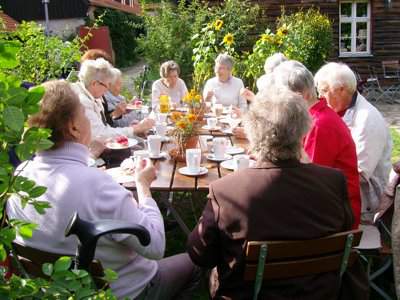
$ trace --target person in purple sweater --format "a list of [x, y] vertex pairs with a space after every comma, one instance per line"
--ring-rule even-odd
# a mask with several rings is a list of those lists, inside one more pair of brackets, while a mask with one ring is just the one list
[[186, 253], [164, 258], [165, 238], [163, 219], [158, 207], [152, 196], [149, 188], [151, 183], [155, 178], [155, 170], [150, 161], [144, 160], [135, 173], [138, 199], [134, 199], [132, 193], [118, 184], [105, 172], [88, 166], [89, 152], [87, 147], [91, 140], [90, 122], [85, 114], [85, 110], [68, 82], [60, 80], [44, 83], [45, 94], [41, 102], [40, 112], [29, 119], [30, 126], [52, 129], [51, 139], [54, 144], [51, 149], [37, 153], [33, 160], [22, 163], [17, 171], [20, 175], [33, 180], [39, 185], [47, 187], [47, 192], [38, 199], [49, 202], [51, 206], [44, 215], [40, 214], [30, 205], [23, 207], [18, 194], [12, 195], [7, 204], [7, 213], [10, 219], [20, 219], [36, 223], [38, 226], [29, 240], [18, 235], [15, 242], [48, 252], [74, 255], [78, 241], [73, 237], [64, 237], [64, 231], [72, 214], [77, 211], [82, 218], [89, 221], [108, 219], [129, 221], [142, 225], [150, 232], [151, 242], [146, 248], [140, 244], [136, 237], [128, 235], [109, 235], [99, 240], [95, 255], [102, 263], [104, 267], [112, 269], [118, 273], [118, 279], [110, 285], [116, 296], [120, 299], [127, 297], [131, 299], [174, 299], [178, 297], [190, 299], [190, 294], [198, 275], [197, 270]]

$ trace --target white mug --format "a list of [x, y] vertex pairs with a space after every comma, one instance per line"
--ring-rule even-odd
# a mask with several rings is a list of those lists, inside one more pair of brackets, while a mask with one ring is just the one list
[[200, 172], [201, 154], [201, 149], [195, 148], [197, 149], [187, 149], [186, 152], [186, 162], [188, 170], [193, 173], [197, 173]]
[[225, 157], [225, 153], [227, 145], [227, 139], [222, 137], [215, 137], [213, 140], [213, 144], [214, 154], [215, 158], [219, 159], [223, 159]]
[[250, 163], [250, 159], [248, 155], [241, 154], [243, 155], [238, 155], [234, 156], [233, 160], [234, 164], [234, 168], [236, 171], [244, 169], [249, 167]]
[[162, 137], [158, 135], [149, 135], [147, 138], [148, 147], [149, 153], [151, 156], [159, 156], [160, 154], [161, 145]]
[[215, 128], [217, 124], [217, 119], [215, 118], [207, 118], [207, 126], [210, 128]]
[[137, 150], [133, 152], [133, 156], [132, 156], [134, 161], [135, 167], [139, 167], [140, 162], [145, 159], [150, 157], [148, 151], [144, 150]]
[[156, 134], [162, 137], [165, 137], [167, 131], [167, 127], [166, 123], [162, 122], [156, 122], [155, 126]]

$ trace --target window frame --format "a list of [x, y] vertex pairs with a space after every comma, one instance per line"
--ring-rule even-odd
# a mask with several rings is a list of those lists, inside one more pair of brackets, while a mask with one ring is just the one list
[[[368, 56], [372, 56], [371, 49], [371, 1], [365, 0], [344, 0], [339, 2], [339, 31], [338, 35], [339, 43], [339, 57], [353, 57]], [[366, 23], [367, 25], [366, 47], [366, 51], [356, 51], [357, 39], [357, 23]], [[351, 51], [347, 52], [342, 52], [341, 44], [342, 38], [341, 31], [343, 23], [351, 23]], [[357, 17], [357, 3], [367, 3], [367, 17]], [[351, 17], [343, 17], [341, 13], [342, 9], [342, 4], [351, 3]]]

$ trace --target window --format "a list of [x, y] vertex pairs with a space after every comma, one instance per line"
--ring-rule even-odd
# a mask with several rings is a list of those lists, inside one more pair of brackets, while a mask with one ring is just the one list
[[370, 5], [368, 1], [364, 0], [360, 0], [356, 1], [340, 1], [340, 17], [339, 36], [340, 56], [353, 56], [370, 54]]

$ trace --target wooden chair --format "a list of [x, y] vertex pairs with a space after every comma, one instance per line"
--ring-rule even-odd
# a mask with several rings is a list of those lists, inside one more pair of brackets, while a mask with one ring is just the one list
[[334, 271], [338, 271], [338, 275], [341, 279], [348, 266], [352, 266], [358, 256], [358, 251], [352, 248], [357, 245], [361, 238], [362, 230], [352, 230], [317, 239], [296, 241], [250, 241], [247, 243], [246, 256], [246, 263], [244, 277], [245, 281], [255, 281], [253, 299], [256, 300], [261, 289], [262, 282], [266, 280], [291, 278]]
[[[107, 283], [101, 278], [105, 275], [100, 261], [93, 260], [98, 239], [102, 236], [108, 234], [130, 234], [135, 235], [143, 246], [149, 245], [151, 240], [150, 235], [147, 229], [140, 225], [131, 223], [113, 220], [102, 220], [95, 222], [90, 222], [80, 219], [76, 212], [71, 218], [65, 232], [65, 236], [74, 235], [78, 236], [77, 254], [74, 260], [73, 268], [85, 269], [90, 273], [98, 288], [104, 287]], [[40, 277], [45, 278], [46, 276], [42, 271], [42, 265], [45, 263], [53, 263], [62, 256], [72, 256], [70, 255], [51, 253], [14, 243], [12, 254], [16, 261], [20, 270], [24, 276]]]

